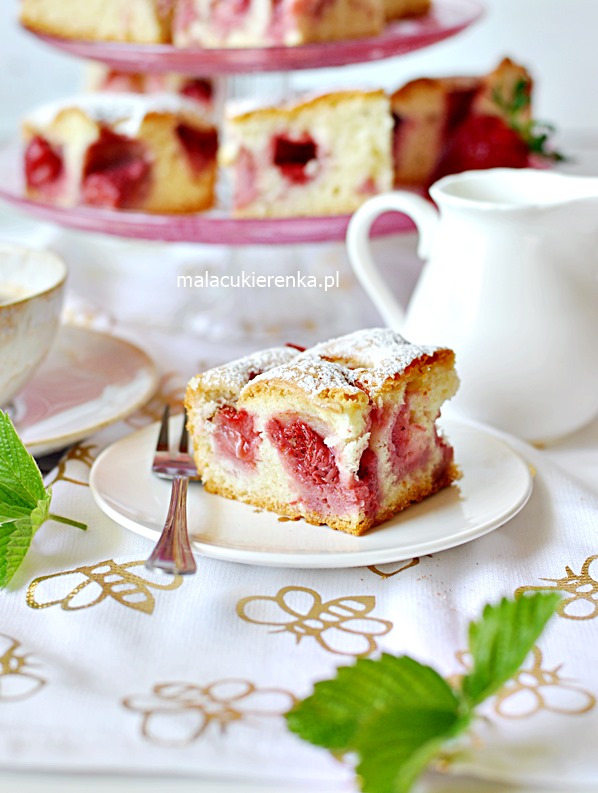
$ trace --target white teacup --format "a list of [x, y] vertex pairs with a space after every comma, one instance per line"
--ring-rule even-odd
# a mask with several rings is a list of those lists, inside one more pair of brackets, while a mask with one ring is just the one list
[[30, 249], [18, 245], [0, 243], [0, 406], [6, 406], [7, 402], [18, 393], [32, 376], [49, 351], [59, 327], [67, 273], [67, 267], [60, 258], [49, 252]]

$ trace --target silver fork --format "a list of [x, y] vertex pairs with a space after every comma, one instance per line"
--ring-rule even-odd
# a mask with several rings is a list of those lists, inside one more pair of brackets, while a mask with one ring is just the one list
[[165, 524], [161, 535], [152, 553], [146, 562], [146, 567], [163, 571], [172, 574], [192, 574], [196, 572], [196, 562], [191, 549], [188, 534], [186, 504], [189, 478], [198, 478], [196, 466], [188, 450], [188, 436], [186, 426], [186, 414], [184, 415], [183, 428], [179, 443], [178, 452], [171, 454], [169, 444], [169, 406], [165, 406], [160, 431], [151, 470], [159, 477], [172, 480], [171, 497]]

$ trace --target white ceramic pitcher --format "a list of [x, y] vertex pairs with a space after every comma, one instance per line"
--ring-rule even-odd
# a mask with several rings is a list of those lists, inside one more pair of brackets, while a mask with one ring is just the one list
[[[352, 216], [347, 235], [348, 255], [357, 276], [387, 324], [415, 343], [449, 346], [456, 351], [461, 388], [451, 404], [452, 410], [535, 442], [548, 442], [578, 429], [598, 415], [598, 179], [529, 169], [495, 169], [452, 175], [439, 180], [429, 191], [436, 205], [412, 193], [398, 191], [371, 198]], [[391, 209], [409, 214], [415, 222], [419, 233], [419, 254], [426, 262], [405, 313], [379, 274], [370, 250], [369, 231], [376, 217]]]

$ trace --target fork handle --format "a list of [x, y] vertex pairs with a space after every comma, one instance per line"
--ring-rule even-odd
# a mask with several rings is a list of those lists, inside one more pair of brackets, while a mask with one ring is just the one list
[[191, 574], [196, 572], [196, 562], [190, 546], [187, 527], [187, 516], [186, 507], [188, 483], [188, 477], [182, 476], [175, 476], [172, 481], [171, 495], [167, 517], [162, 533], [152, 553], [146, 562], [146, 566], [150, 569], [158, 569], [171, 574]]

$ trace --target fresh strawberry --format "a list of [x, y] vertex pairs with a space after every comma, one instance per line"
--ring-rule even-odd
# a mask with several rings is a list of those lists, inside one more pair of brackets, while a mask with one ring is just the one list
[[302, 482], [309, 484], [321, 485], [338, 483], [339, 473], [333, 451], [326, 445], [322, 436], [311, 427], [299, 419], [294, 420], [284, 424], [273, 418], [267, 425], [268, 434], [288, 465]]
[[25, 171], [27, 186], [35, 188], [40, 188], [55, 181], [61, 175], [63, 164], [62, 158], [58, 150], [51, 145], [46, 139], [40, 136], [34, 136], [25, 150]]
[[476, 170], [503, 167], [521, 168], [529, 166], [529, 149], [524, 139], [501, 118], [491, 115], [472, 115], [458, 127], [445, 149], [433, 175], [432, 182], [443, 176], [468, 170]]

